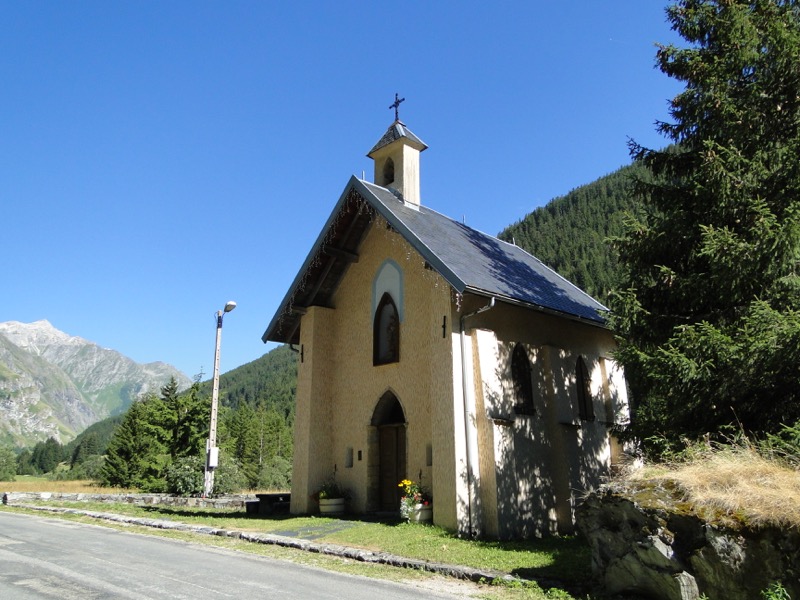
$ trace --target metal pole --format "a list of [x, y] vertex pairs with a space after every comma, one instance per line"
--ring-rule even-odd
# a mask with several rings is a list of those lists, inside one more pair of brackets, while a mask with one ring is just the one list
[[217, 418], [218, 410], [219, 368], [219, 360], [221, 341], [221, 335], [223, 319], [223, 310], [216, 312], [217, 322], [215, 353], [214, 362], [212, 392], [211, 411], [209, 434], [207, 445], [206, 463], [204, 479], [204, 488], [203, 497], [209, 497], [213, 491], [214, 479], [214, 471], [218, 465], [218, 456], [219, 452], [216, 443]]

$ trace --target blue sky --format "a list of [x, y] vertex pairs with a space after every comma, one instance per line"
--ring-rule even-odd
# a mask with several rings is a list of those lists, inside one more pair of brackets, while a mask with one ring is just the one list
[[655, 42], [680, 42], [664, 20], [664, 3], [656, 0], [475, 2], [352, 2], [0, 1], [0, 205], [2, 212], [3, 275], [0, 281], [0, 321], [49, 320], [56, 328], [117, 350], [139, 362], [165, 361], [192, 375], [212, 372], [216, 311], [232, 298], [239, 306], [225, 318], [221, 362], [222, 372], [254, 360], [270, 349], [259, 340], [350, 176], [373, 173], [366, 153], [394, 120], [390, 106], [396, 92], [405, 98], [399, 117], [430, 147], [421, 157], [422, 204], [493, 235], [545, 202], [628, 163], [627, 137], [649, 146], [664, 146], [653, 121], [668, 119], [667, 103], [681, 88], [654, 68]]

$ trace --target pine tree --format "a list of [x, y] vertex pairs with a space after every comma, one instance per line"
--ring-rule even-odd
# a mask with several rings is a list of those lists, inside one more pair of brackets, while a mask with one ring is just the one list
[[13, 482], [17, 473], [17, 457], [10, 446], [0, 445], [0, 481], [9, 482]]
[[263, 487], [262, 474], [267, 469], [267, 465], [283, 464], [280, 460], [277, 464], [274, 458], [279, 457], [285, 461], [291, 458], [292, 452], [291, 429], [287, 426], [283, 417], [275, 409], [269, 410], [261, 403], [254, 409], [247, 404], [242, 404], [238, 410], [230, 412], [225, 420], [228, 441], [227, 450], [239, 467], [246, 478], [250, 488]]
[[16, 473], [20, 475], [37, 475], [37, 470], [32, 461], [32, 452], [28, 449], [23, 449], [17, 457]]
[[636, 431], [641, 438], [663, 433], [674, 438], [720, 432], [740, 422], [748, 431], [771, 431], [800, 417], [799, 375], [800, 339], [798, 264], [800, 253], [800, 3], [796, 0], [681, 0], [666, 11], [673, 28], [690, 44], [687, 48], [660, 46], [656, 58], [661, 71], [685, 83], [685, 90], [671, 101], [672, 123], [659, 123], [659, 129], [676, 145], [662, 151], [632, 145], [632, 155], [649, 169], [653, 179], [637, 183], [637, 196], [646, 205], [647, 218], [630, 222], [626, 236], [617, 243], [626, 277], [615, 303], [615, 325], [622, 338], [619, 354], [633, 391]]
[[177, 381], [173, 377], [168, 384], [161, 388], [161, 396], [166, 408], [164, 426], [169, 432], [169, 444], [171, 458], [200, 456], [204, 453], [210, 407], [210, 403], [201, 399], [199, 391], [199, 385], [196, 381], [188, 391], [179, 394]]
[[73, 468], [81, 464], [90, 456], [97, 455], [100, 450], [100, 442], [96, 433], [88, 433], [75, 448], [71, 457], [70, 467]]
[[107, 449], [106, 460], [101, 472], [101, 477], [104, 484], [116, 487], [135, 487], [147, 491], [160, 491], [164, 488], [163, 480], [164, 472], [169, 462], [168, 434], [161, 424], [164, 420], [163, 400], [155, 396], [150, 396], [134, 403], [129, 409], [113, 436]]
[[49, 473], [53, 471], [64, 458], [64, 448], [55, 438], [51, 437], [44, 442], [38, 442], [34, 447], [31, 457], [31, 462], [37, 473]]

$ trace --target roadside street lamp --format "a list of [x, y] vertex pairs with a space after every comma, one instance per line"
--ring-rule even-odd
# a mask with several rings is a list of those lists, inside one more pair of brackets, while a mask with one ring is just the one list
[[214, 473], [219, 463], [219, 449], [216, 445], [216, 439], [218, 404], [219, 378], [219, 361], [223, 315], [233, 310], [236, 306], [236, 302], [228, 301], [223, 309], [216, 312], [216, 339], [213, 376], [211, 411], [209, 434], [207, 442], [207, 448], [203, 497], [209, 497], [212, 493], [214, 482]]

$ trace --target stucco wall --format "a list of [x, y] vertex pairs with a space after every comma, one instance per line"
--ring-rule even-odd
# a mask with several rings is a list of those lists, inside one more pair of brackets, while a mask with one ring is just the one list
[[[481, 453], [481, 501], [484, 514], [484, 527], [488, 535], [504, 538], [572, 532], [575, 501], [582, 491], [597, 486], [612, 464], [612, 449], [616, 447], [608, 432], [614, 421], [623, 421], [627, 415], [627, 399], [621, 371], [608, 356], [614, 346], [612, 335], [604, 329], [580, 323], [574, 323], [541, 313], [522, 313], [520, 308], [500, 305], [476, 318], [484, 328], [471, 332], [479, 359], [475, 367], [482, 383], [477, 401], [483, 407], [477, 414]], [[514, 409], [516, 400], [511, 379], [510, 360], [516, 342], [522, 342], [532, 367], [534, 414], [517, 414]], [[579, 355], [584, 357], [590, 372], [595, 421], [581, 420], [578, 412], [575, 367]]]
[[329, 358], [334, 354], [333, 320], [334, 311], [321, 307], [310, 307], [303, 316], [300, 338], [302, 350], [302, 362], [299, 366], [295, 410], [292, 493], [290, 510], [295, 513], [307, 513], [314, 509], [310, 496], [329, 475], [325, 464], [316, 457], [327, 455], [332, 433], [328, 426], [332, 401], [331, 391], [326, 384], [331, 378], [337, 364]]
[[[452, 437], [452, 413], [440, 403], [435, 411], [433, 398], [452, 398], [450, 335], [443, 336], [442, 321], [450, 312], [450, 287], [434, 272], [425, 268], [423, 259], [377, 217], [361, 246], [358, 261], [350, 266], [338, 289], [331, 309], [310, 309], [301, 322], [301, 337], [305, 359], [299, 367], [295, 440], [295, 467], [292, 494], [292, 512], [307, 512], [315, 507], [295, 498], [312, 494], [324, 480], [332, 476], [351, 493], [350, 509], [356, 512], [375, 510], [374, 486], [378, 461], [375, 428], [370, 424], [378, 401], [387, 390], [393, 392], [402, 406], [407, 424], [407, 476], [432, 490], [434, 497], [447, 494], [447, 485], [440, 489], [435, 473], [453, 472], [453, 459], [447, 447]], [[373, 367], [373, 293], [375, 276], [388, 258], [398, 264], [402, 274], [402, 298], [393, 299], [402, 307], [400, 329], [400, 362]], [[301, 447], [312, 439], [314, 459], [303, 458]], [[307, 408], [321, 403], [336, 408], [315, 411]], [[308, 411], [321, 418], [308, 419], [304, 416]], [[448, 520], [445, 515], [435, 514], [434, 518]], [[352, 466], [348, 466], [348, 456], [353, 456]]]

